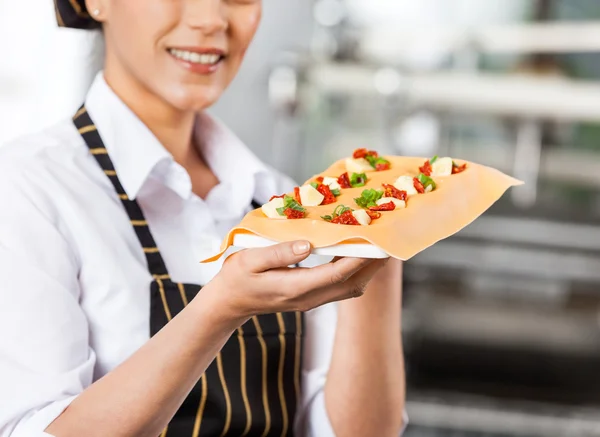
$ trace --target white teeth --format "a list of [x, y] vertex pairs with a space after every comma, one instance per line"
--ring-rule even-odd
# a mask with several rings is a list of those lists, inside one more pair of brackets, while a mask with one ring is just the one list
[[170, 49], [169, 52], [175, 57], [182, 60], [193, 63], [207, 65], [213, 65], [217, 63], [222, 58], [216, 54], [202, 54], [194, 52], [187, 51], [174, 49]]

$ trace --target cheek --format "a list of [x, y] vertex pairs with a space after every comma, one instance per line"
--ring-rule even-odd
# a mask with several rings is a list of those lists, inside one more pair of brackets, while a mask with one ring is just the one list
[[254, 10], [241, 14], [234, 25], [235, 33], [237, 39], [236, 43], [239, 47], [240, 52], [243, 56], [248, 49], [255, 35], [261, 20], [262, 10], [260, 7], [256, 7]]
[[[143, 0], [114, 1], [111, 7], [111, 23], [115, 29], [118, 39], [117, 44], [128, 50], [127, 54], [131, 59], [152, 58], [160, 42], [178, 23], [180, 12], [176, 2], [151, 1]], [[152, 59], [146, 59], [146, 63]]]

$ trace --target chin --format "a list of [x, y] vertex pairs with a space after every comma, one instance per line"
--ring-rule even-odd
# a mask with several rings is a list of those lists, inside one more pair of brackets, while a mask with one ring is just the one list
[[224, 91], [223, 87], [219, 86], [196, 86], [184, 85], [169, 90], [163, 98], [174, 107], [182, 111], [190, 111], [197, 112], [206, 109], [216, 103]]

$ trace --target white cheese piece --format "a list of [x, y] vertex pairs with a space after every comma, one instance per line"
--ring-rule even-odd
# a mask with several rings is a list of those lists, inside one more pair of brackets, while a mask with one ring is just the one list
[[326, 177], [324, 177], [323, 182], [323, 184], [328, 186], [330, 189], [331, 190], [341, 190], [341, 187], [336, 178]]
[[432, 176], [450, 176], [452, 173], [453, 162], [451, 158], [447, 157], [442, 158], [438, 158], [432, 165], [431, 163], [432, 169]]
[[319, 192], [313, 186], [309, 185], [305, 185], [300, 188], [300, 196], [301, 202], [303, 206], [318, 206], [322, 203], [324, 199], [324, 195]]
[[399, 190], [404, 191], [410, 196], [418, 194], [417, 190], [414, 186], [414, 181], [412, 176], [404, 175], [406, 176], [400, 176], [393, 185]]
[[282, 216], [278, 214], [277, 209], [284, 207], [284, 200], [281, 198], [276, 198], [265, 204], [261, 208], [262, 212], [269, 218], [276, 219], [288, 219], [285, 215]]
[[406, 208], [406, 202], [402, 200], [390, 197], [384, 197], [379, 200], [376, 203], [378, 206], [392, 202], [395, 205], [396, 209], [402, 209]]
[[350, 176], [353, 173], [358, 173], [358, 174], [362, 173], [371, 172], [375, 171], [375, 170], [366, 159], [362, 158], [356, 159], [350, 158], [346, 158], [346, 169]]
[[360, 209], [352, 212], [353, 215], [360, 224], [360, 225], [364, 226], [368, 226], [371, 222], [371, 218], [370, 217], [366, 211], [362, 209]]

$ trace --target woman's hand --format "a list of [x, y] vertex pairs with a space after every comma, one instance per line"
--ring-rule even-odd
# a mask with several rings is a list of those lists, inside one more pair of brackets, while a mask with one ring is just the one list
[[379, 260], [348, 258], [337, 259], [330, 263], [312, 268], [292, 268], [288, 267], [303, 261], [310, 255], [311, 247], [308, 242], [298, 241], [284, 243], [264, 248], [244, 250], [233, 255], [226, 261], [221, 271], [206, 288], [212, 288], [215, 292], [226, 300], [226, 304], [235, 318], [246, 318], [260, 314], [291, 311], [306, 311], [327, 303], [361, 296], [375, 273], [385, 264], [387, 260]]

